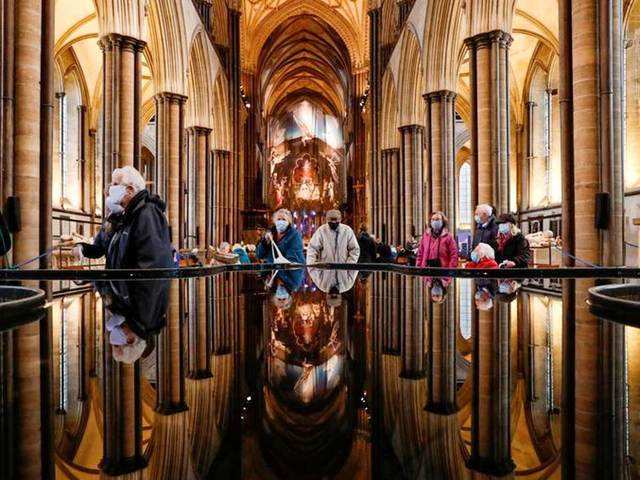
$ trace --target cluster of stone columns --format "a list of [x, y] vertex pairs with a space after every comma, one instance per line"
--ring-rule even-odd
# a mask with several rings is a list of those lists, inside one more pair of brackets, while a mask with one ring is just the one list
[[224, 150], [213, 150], [213, 157], [212, 167], [213, 175], [213, 184], [217, 187], [214, 194], [213, 205], [213, 222], [215, 226], [213, 240], [215, 245], [219, 245], [223, 241], [233, 242], [235, 239], [235, 232], [239, 232], [240, 210], [237, 183], [234, 182], [234, 171], [231, 152]]
[[116, 33], [110, 33], [102, 36], [99, 43], [103, 53], [103, 67], [102, 77], [104, 89], [102, 117], [103, 123], [103, 167], [108, 175], [114, 168], [128, 165], [139, 167], [141, 151], [140, 118], [141, 104], [142, 66], [142, 52], [146, 44], [144, 41]]
[[475, 181], [472, 186], [472, 203], [488, 203], [494, 205], [499, 212], [509, 212], [509, 152], [510, 148], [509, 135], [509, 48], [513, 40], [510, 34], [501, 30], [495, 30], [478, 34], [465, 40], [469, 53], [469, 61], [472, 119], [472, 156], [471, 169], [472, 177]]
[[[559, 4], [560, 30], [560, 87], [563, 193], [563, 250], [583, 261], [606, 266], [623, 264], [622, 159], [622, 103], [623, 99], [622, 6], [620, 1], [587, 0], [579, 3], [568, 0], [561, 0]], [[623, 326], [603, 323], [589, 313], [586, 301], [593, 280], [580, 279], [563, 281], [563, 403], [562, 407], [563, 445], [563, 478], [624, 478], [624, 471], [624, 390], [625, 386], [624, 362], [625, 342]], [[602, 208], [604, 215], [596, 217], [598, 199], [609, 196], [608, 208]], [[565, 257], [565, 266], [582, 264]]]

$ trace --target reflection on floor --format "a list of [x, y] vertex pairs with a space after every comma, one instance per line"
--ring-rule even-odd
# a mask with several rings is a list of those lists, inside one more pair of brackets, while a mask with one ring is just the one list
[[[2, 438], [12, 441], [16, 455], [2, 456], [3, 470], [16, 478], [39, 478], [43, 472], [55, 470], [56, 478], [94, 478], [106, 474], [136, 478], [347, 478], [470, 478], [476, 475], [560, 478], [563, 352], [562, 299], [554, 293], [542, 293], [510, 281], [439, 280], [380, 273], [289, 271], [264, 277], [240, 273], [169, 282], [116, 283], [55, 298], [44, 320], [1, 332], [3, 385]], [[639, 330], [627, 330], [627, 385], [625, 436], [629, 458], [639, 458], [640, 389]], [[126, 315], [144, 317], [144, 312], [159, 312], [162, 319], [147, 331]], [[141, 360], [134, 363], [121, 362], [140, 341]], [[55, 457], [40, 456], [41, 447], [52, 444]], [[42, 421], [41, 436], [26, 419]], [[10, 420], [5, 406], [15, 408], [17, 421]], [[26, 457], [42, 459], [40, 464], [21, 462]], [[635, 464], [629, 465], [629, 479], [638, 473]], [[125, 322], [114, 327], [118, 315], [123, 312]], [[34, 387], [51, 394], [33, 395]]]

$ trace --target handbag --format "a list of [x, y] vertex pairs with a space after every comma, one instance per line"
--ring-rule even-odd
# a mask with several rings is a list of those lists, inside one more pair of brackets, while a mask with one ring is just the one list
[[290, 264], [291, 262], [283, 256], [281, 252], [276, 244], [274, 240], [272, 240], [271, 243], [273, 262], [275, 264]]

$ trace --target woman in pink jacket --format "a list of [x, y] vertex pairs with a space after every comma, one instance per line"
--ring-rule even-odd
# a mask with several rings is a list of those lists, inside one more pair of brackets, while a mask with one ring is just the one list
[[426, 230], [421, 239], [418, 250], [416, 262], [416, 267], [432, 267], [455, 268], [458, 266], [458, 254], [457, 243], [451, 234], [448, 229], [448, 220], [443, 212], [435, 212], [431, 214], [430, 227]]

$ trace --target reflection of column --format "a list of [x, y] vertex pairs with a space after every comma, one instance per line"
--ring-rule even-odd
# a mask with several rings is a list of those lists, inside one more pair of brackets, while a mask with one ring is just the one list
[[[577, 257], [593, 263], [609, 266], [623, 264], [622, 159], [622, 22], [620, 1], [587, 0], [577, 4], [563, 0], [560, 4], [560, 96], [563, 142], [562, 146], [563, 182], [563, 249]], [[570, 478], [624, 478], [624, 449], [624, 330], [620, 325], [603, 324], [589, 313], [586, 302], [589, 288], [595, 283], [591, 280], [566, 281], [563, 287], [564, 328], [563, 333], [563, 405], [563, 476]], [[609, 197], [606, 219], [596, 217], [597, 196], [605, 192]]]
[[509, 104], [508, 53], [512, 38], [510, 34], [500, 30], [477, 34], [465, 41], [469, 51], [470, 81], [472, 117], [472, 178], [476, 178], [477, 190], [477, 203], [491, 203], [501, 212], [509, 211]]
[[141, 137], [140, 128], [141, 96], [140, 92], [142, 80], [141, 72], [142, 52], [146, 44], [141, 40], [115, 33], [110, 33], [100, 38], [100, 43], [103, 53], [103, 84], [104, 88], [103, 117], [104, 139], [103, 158], [105, 172], [110, 173], [115, 167], [130, 165], [140, 168]]
[[455, 295], [450, 295], [451, 301], [441, 304], [429, 302], [429, 331], [428, 338], [429, 342], [428, 359], [427, 363], [429, 368], [426, 410], [435, 413], [445, 415], [457, 412], [456, 393], [457, 389], [456, 380], [456, 333], [455, 312], [452, 304], [455, 300]]
[[183, 285], [178, 285], [185, 280], [171, 282], [169, 294], [169, 303], [167, 317], [167, 326], [158, 334], [157, 355], [157, 368], [158, 372], [157, 399], [156, 412], [166, 415], [186, 410], [187, 406], [185, 401], [183, 331], [182, 323], [183, 313], [181, 292], [186, 290]]
[[212, 331], [213, 353], [216, 355], [228, 354], [231, 350], [231, 343], [232, 331], [231, 322], [233, 318], [233, 292], [235, 282], [230, 278], [229, 274], [221, 274], [214, 277], [213, 281], [214, 287], [214, 296], [212, 302], [215, 306], [212, 322], [213, 326]]
[[110, 476], [122, 475], [145, 467], [146, 463], [142, 451], [142, 409], [140, 389], [140, 366], [138, 361], [133, 364], [129, 364], [115, 361], [112, 355], [112, 347], [109, 343], [109, 335], [103, 324], [103, 390], [102, 394], [103, 402], [103, 458], [101, 464], [101, 470]]
[[188, 377], [192, 379], [199, 379], [211, 377], [210, 361], [211, 353], [210, 347], [211, 341], [211, 330], [207, 312], [208, 302], [212, 298], [207, 295], [208, 286], [207, 285], [209, 279], [205, 277], [201, 277], [194, 280], [196, 290], [196, 312], [190, 312], [189, 319], [189, 368]]
[[401, 321], [403, 309], [399, 308], [398, 297], [404, 278], [398, 275], [390, 274], [383, 274], [373, 285], [374, 297], [377, 302], [374, 315], [379, 321], [382, 326], [382, 352], [385, 354], [400, 355], [401, 351]]
[[427, 153], [426, 164], [429, 170], [430, 186], [430, 200], [425, 207], [426, 212], [435, 211], [444, 211], [449, 219], [450, 225], [455, 225], [455, 117], [455, 93], [447, 90], [442, 90], [429, 93], [424, 96], [427, 105], [426, 114], [427, 127], [425, 131], [425, 141]]
[[401, 178], [400, 182], [402, 203], [404, 210], [404, 221], [399, 232], [400, 240], [403, 245], [411, 235], [415, 235], [421, 232], [425, 224], [425, 215], [423, 207], [424, 189], [423, 166], [423, 127], [419, 125], [408, 125], [398, 128], [401, 134], [400, 165], [400, 172]]
[[509, 303], [497, 302], [492, 311], [479, 311], [474, 315], [473, 334], [473, 383], [471, 456], [466, 463], [469, 469], [480, 473], [495, 476], [504, 476], [513, 472], [515, 466], [511, 456], [510, 377], [510, 336]]
[[405, 277], [402, 282], [399, 293], [401, 306], [400, 313], [402, 320], [402, 369], [400, 377], [413, 379], [424, 378], [425, 374], [424, 322], [423, 295], [423, 291], [422, 278]]

